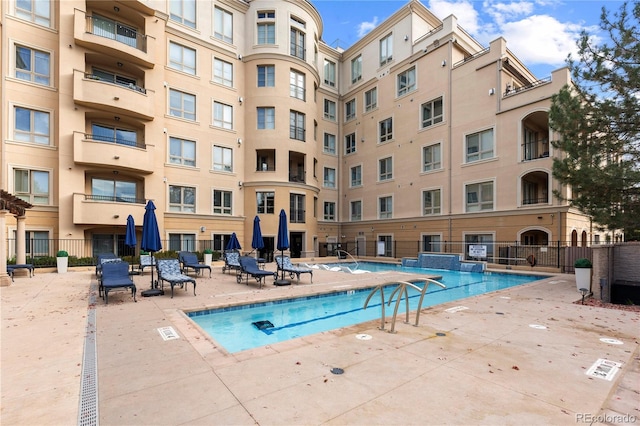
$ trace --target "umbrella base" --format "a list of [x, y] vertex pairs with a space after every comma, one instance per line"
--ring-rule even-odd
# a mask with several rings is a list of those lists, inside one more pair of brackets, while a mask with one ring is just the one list
[[279, 279], [274, 282], [274, 285], [279, 286], [284, 286], [289, 285], [291, 284], [290, 280], [284, 279]]
[[159, 289], [148, 289], [150, 290], [145, 290], [140, 293], [142, 296], [143, 297], [149, 297], [153, 296], [164, 295], [164, 291]]

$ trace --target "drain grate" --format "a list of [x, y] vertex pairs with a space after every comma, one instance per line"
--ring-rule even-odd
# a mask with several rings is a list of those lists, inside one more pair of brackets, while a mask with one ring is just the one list
[[344, 373], [344, 369], [336, 367], [335, 367], [330, 370], [331, 373], [336, 375], [340, 375]]
[[82, 366], [80, 396], [78, 419], [78, 426], [89, 426], [98, 425], [98, 393], [97, 370], [96, 326], [96, 312], [95, 308], [96, 296], [96, 285], [93, 283], [90, 289], [86, 331]]

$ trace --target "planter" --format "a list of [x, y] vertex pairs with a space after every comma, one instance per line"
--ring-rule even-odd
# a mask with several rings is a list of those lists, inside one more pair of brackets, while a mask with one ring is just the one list
[[68, 268], [68, 257], [58, 257], [56, 258], [57, 262], [57, 272], [60, 273], [66, 273]]
[[589, 293], [591, 290], [591, 276], [592, 268], [581, 268], [575, 267], [575, 277], [577, 290], [580, 292], [581, 289], [586, 289]]
[[207, 265], [211, 265], [212, 261], [212, 253], [204, 253], [203, 258], [204, 256], [204, 264]]

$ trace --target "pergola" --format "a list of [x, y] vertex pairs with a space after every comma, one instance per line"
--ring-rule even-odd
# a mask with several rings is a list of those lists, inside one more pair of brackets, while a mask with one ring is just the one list
[[24, 263], [26, 258], [26, 246], [24, 226], [26, 210], [32, 208], [33, 205], [11, 194], [4, 190], [0, 189], [0, 285], [5, 286], [10, 284], [10, 279], [7, 270], [7, 259], [8, 253], [6, 229], [6, 214], [8, 213], [13, 215], [17, 218], [18, 224], [16, 236], [16, 263]]

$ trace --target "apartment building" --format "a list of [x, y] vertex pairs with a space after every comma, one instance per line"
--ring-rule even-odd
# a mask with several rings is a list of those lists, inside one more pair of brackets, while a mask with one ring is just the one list
[[569, 194], [552, 176], [552, 158], [562, 155], [549, 144], [554, 135], [547, 122], [551, 95], [570, 82], [567, 68], [541, 79], [531, 74], [500, 38], [483, 47], [459, 26], [454, 14], [440, 21], [421, 2], [412, 0], [347, 50], [335, 49], [323, 41], [323, 19], [309, 0], [191, 0], [63, 1], [9, 0], [2, 3], [2, 112], [1, 188], [33, 205], [23, 217], [7, 218], [4, 229], [7, 238], [48, 239], [79, 239], [91, 241], [89, 252], [118, 251], [123, 245], [127, 215], [131, 214], [140, 230], [147, 200], [153, 200], [166, 249], [222, 249], [233, 231], [249, 251], [254, 216], [260, 217], [266, 252], [273, 251], [280, 209], [288, 214], [292, 257], [317, 256], [323, 244], [376, 242], [382, 255], [389, 255], [392, 241], [416, 241], [416, 250], [439, 251], [442, 241], [486, 242], [502, 240], [534, 245], [566, 240], [582, 244], [602, 238], [588, 217], [553, 196], [553, 191]]

